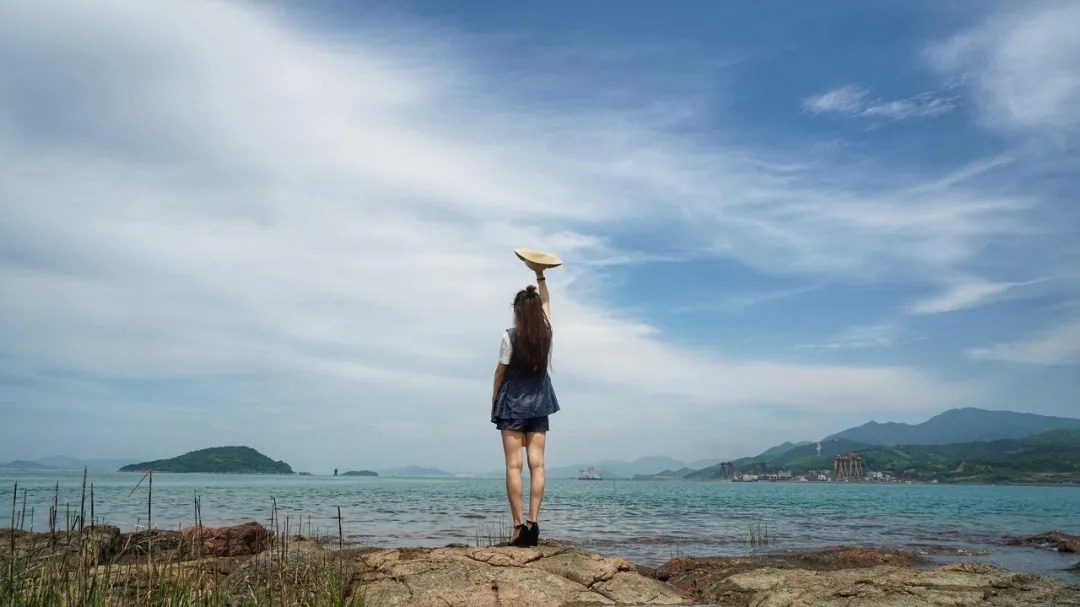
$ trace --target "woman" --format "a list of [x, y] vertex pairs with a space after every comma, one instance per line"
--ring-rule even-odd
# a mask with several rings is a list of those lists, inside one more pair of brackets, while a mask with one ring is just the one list
[[[503, 334], [500, 358], [494, 376], [491, 421], [501, 433], [506, 466], [506, 486], [514, 528], [508, 544], [512, 546], [536, 546], [539, 539], [538, 517], [545, 486], [544, 456], [546, 433], [549, 428], [548, 416], [558, 411], [559, 407], [548, 373], [552, 336], [549, 295], [542, 269], [536, 269], [537, 286], [530, 285], [517, 293], [513, 302], [514, 326]], [[530, 486], [528, 519], [522, 516], [522, 452], [524, 448], [530, 471]]]

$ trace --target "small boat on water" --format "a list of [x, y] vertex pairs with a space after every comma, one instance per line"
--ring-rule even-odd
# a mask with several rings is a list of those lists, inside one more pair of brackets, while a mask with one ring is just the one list
[[596, 471], [594, 467], [589, 467], [589, 468], [580, 470], [578, 480], [602, 480], [601, 475]]

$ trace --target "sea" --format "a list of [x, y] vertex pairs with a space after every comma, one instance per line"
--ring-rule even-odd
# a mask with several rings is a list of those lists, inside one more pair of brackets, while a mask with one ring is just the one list
[[[1080, 556], [1035, 548], [1004, 546], [1003, 537], [1056, 530], [1080, 535], [1080, 487], [935, 485], [931, 484], [763, 483], [549, 479], [540, 518], [542, 536], [600, 553], [623, 556], [641, 565], [656, 566], [676, 556], [746, 555], [843, 545], [908, 548], [935, 562], [977, 561], [1080, 583], [1080, 574], [1066, 571]], [[503, 480], [474, 478], [396, 478], [185, 474], [157, 473], [151, 480], [139, 473], [91, 472], [87, 476], [86, 517], [90, 518], [92, 485], [94, 518], [127, 531], [145, 527], [178, 528], [194, 524], [196, 495], [205, 525], [224, 525], [256, 520], [269, 525], [276, 508], [277, 525], [293, 533], [338, 541], [339, 522], [343, 544], [385, 547], [491, 544], [507, 532], [509, 519]], [[83, 472], [0, 471], [0, 527], [7, 527], [9, 506], [18, 527], [48, 529], [48, 513], [58, 486], [60, 526], [82, 509]]]

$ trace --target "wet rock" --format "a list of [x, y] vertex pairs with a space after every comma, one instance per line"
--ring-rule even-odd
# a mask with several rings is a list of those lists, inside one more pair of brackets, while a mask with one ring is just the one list
[[1035, 547], [1069, 553], [1075, 553], [1080, 552], [1080, 536], [1076, 536], [1063, 533], [1056, 531], [1051, 531], [1040, 535], [1030, 536], [1012, 537], [1005, 540], [1005, 545]]
[[376, 604], [384, 607], [407, 606], [440, 606], [483, 607], [501, 605], [527, 605], [539, 607], [567, 607], [575, 605], [691, 605], [681, 592], [638, 573], [634, 565], [622, 558], [605, 557], [548, 543], [535, 549], [505, 548], [454, 548], [369, 550], [358, 555], [356, 563], [367, 604]]
[[207, 557], [226, 557], [252, 555], [260, 553], [268, 549], [271, 545], [272, 533], [260, 523], [252, 521], [247, 523], [233, 526], [217, 528], [201, 527], [190, 527], [183, 530], [182, 534], [185, 541], [194, 546], [199, 546], [201, 540], [201, 555]]

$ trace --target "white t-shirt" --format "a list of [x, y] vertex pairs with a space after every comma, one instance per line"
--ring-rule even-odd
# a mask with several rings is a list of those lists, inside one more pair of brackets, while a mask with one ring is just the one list
[[501, 345], [499, 363], [506, 365], [510, 364], [513, 349], [513, 345], [508, 330], [503, 332]]

